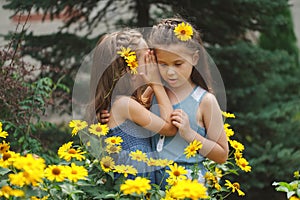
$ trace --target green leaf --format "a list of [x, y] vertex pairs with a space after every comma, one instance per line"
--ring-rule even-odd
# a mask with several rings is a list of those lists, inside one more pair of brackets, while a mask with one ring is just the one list
[[0, 175], [3, 176], [11, 171], [10, 169], [6, 168], [4, 168], [0, 167]]

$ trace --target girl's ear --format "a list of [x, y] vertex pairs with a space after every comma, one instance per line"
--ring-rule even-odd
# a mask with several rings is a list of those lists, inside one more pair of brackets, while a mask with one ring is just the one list
[[193, 54], [192, 59], [192, 64], [193, 66], [197, 65], [197, 64], [199, 60], [199, 51], [198, 50]]

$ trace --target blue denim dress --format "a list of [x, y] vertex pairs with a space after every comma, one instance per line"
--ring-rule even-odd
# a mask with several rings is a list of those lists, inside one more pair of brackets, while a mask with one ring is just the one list
[[[159, 158], [172, 160], [178, 164], [185, 167], [190, 173], [193, 166], [197, 165], [198, 169], [198, 182], [204, 182], [204, 176], [206, 171], [202, 163], [205, 159], [202, 155], [198, 154], [194, 157], [187, 159], [184, 153], [184, 149], [189, 145], [178, 133], [174, 136], [164, 138], [163, 147], [161, 151], [157, 152]], [[203, 97], [207, 91], [198, 86], [194, 88], [190, 95], [180, 102], [174, 105], [173, 104], [173, 109], [181, 109], [186, 112], [189, 117], [190, 127], [199, 134], [206, 137], [206, 129], [198, 125], [196, 118], [197, 111]], [[155, 171], [156, 184], [160, 185], [161, 189], [165, 189], [166, 184], [166, 180], [169, 175], [164, 171], [169, 168], [162, 168]], [[160, 135], [156, 134], [151, 139], [152, 151], [157, 151], [157, 145], [160, 140]], [[156, 107], [157, 102], [154, 97], [152, 103], [151, 111], [157, 115], [159, 115], [159, 109], [157, 105]]]
[[[133, 151], [139, 150], [148, 155], [146, 156], [150, 159], [152, 152], [150, 141], [151, 137], [151, 131], [147, 130], [140, 126], [129, 120], [125, 120], [123, 123], [116, 127], [111, 128], [107, 136], [108, 137], [116, 136], [120, 136], [123, 140], [122, 145], [121, 143], [122, 148], [121, 152], [117, 154], [112, 156], [115, 160], [116, 164], [120, 165], [122, 164], [127, 165], [131, 165], [136, 168], [138, 172], [137, 176], [148, 178], [154, 184], [154, 174], [153, 169], [150, 168], [145, 162], [132, 160], [129, 155]], [[129, 175], [128, 178], [132, 179], [135, 176]], [[116, 173], [115, 178], [120, 177]]]

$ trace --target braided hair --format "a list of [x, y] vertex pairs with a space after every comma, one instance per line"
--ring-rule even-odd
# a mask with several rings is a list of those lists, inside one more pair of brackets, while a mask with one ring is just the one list
[[[158, 49], [162, 46], [166, 46], [168, 47], [172, 45], [184, 45], [185, 47], [193, 52], [198, 52], [200, 58], [197, 65], [193, 67], [191, 75], [191, 80], [197, 85], [210, 92], [212, 92], [211, 81], [211, 76], [208, 65], [207, 60], [206, 52], [203, 46], [203, 43], [199, 33], [192, 25], [188, 23], [193, 29], [193, 34], [192, 39], [186, 41], [182, 41], [178, 39], [174, 33], [175, 27], [183, 22], [187, 23], [186, 21], [180, 18], [169, 18], [161, 20], [157, 25], [155, 25], [152, 29], [148, 39], [149, 48]], [[172, 47], [168, 48], [172, 50]]]
[[[127, 64], [124, 59], [117, 54], [118, 50], [120, 52], [122, 47], [129, 48], [133, 51], [137, 51], [143, 41], [143, 38], [141, 33], [133, 29], [127, 29], [125, 30], [109, 34], [102, 36], [98, 42], [94, 52], [93, 64], [91, 69], [90, 92], [91, 96], [90, 97], [91, 100], [87, 110], [87, 118], [89, 122], [95, 122], [95, 114], [99, 122], [100, 116], [100, 111], [109, 109], [111, 105], [112, 99], [112, 94], [125, 95], [131, 94], [132, 97], [138, 100], [140, 99], [141, 91], [140, 93], [138, 88], [137, 91], [131, 92], [132, 88], [131, 87], [130, 78], [123, 78], [128, 75], [129, 68]], [[115, 86], [118, 82], [118, 87]]]

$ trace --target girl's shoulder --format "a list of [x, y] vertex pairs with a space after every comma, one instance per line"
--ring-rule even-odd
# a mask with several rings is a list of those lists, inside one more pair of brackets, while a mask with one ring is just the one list
[[204, 95], [200, 104], [200, 107], [208, 108], [211, 107], [215, 107], [215, 106], [219, 107], [217, 100], [214, 94], [210, 93], [211, 92], [206, 92]]

